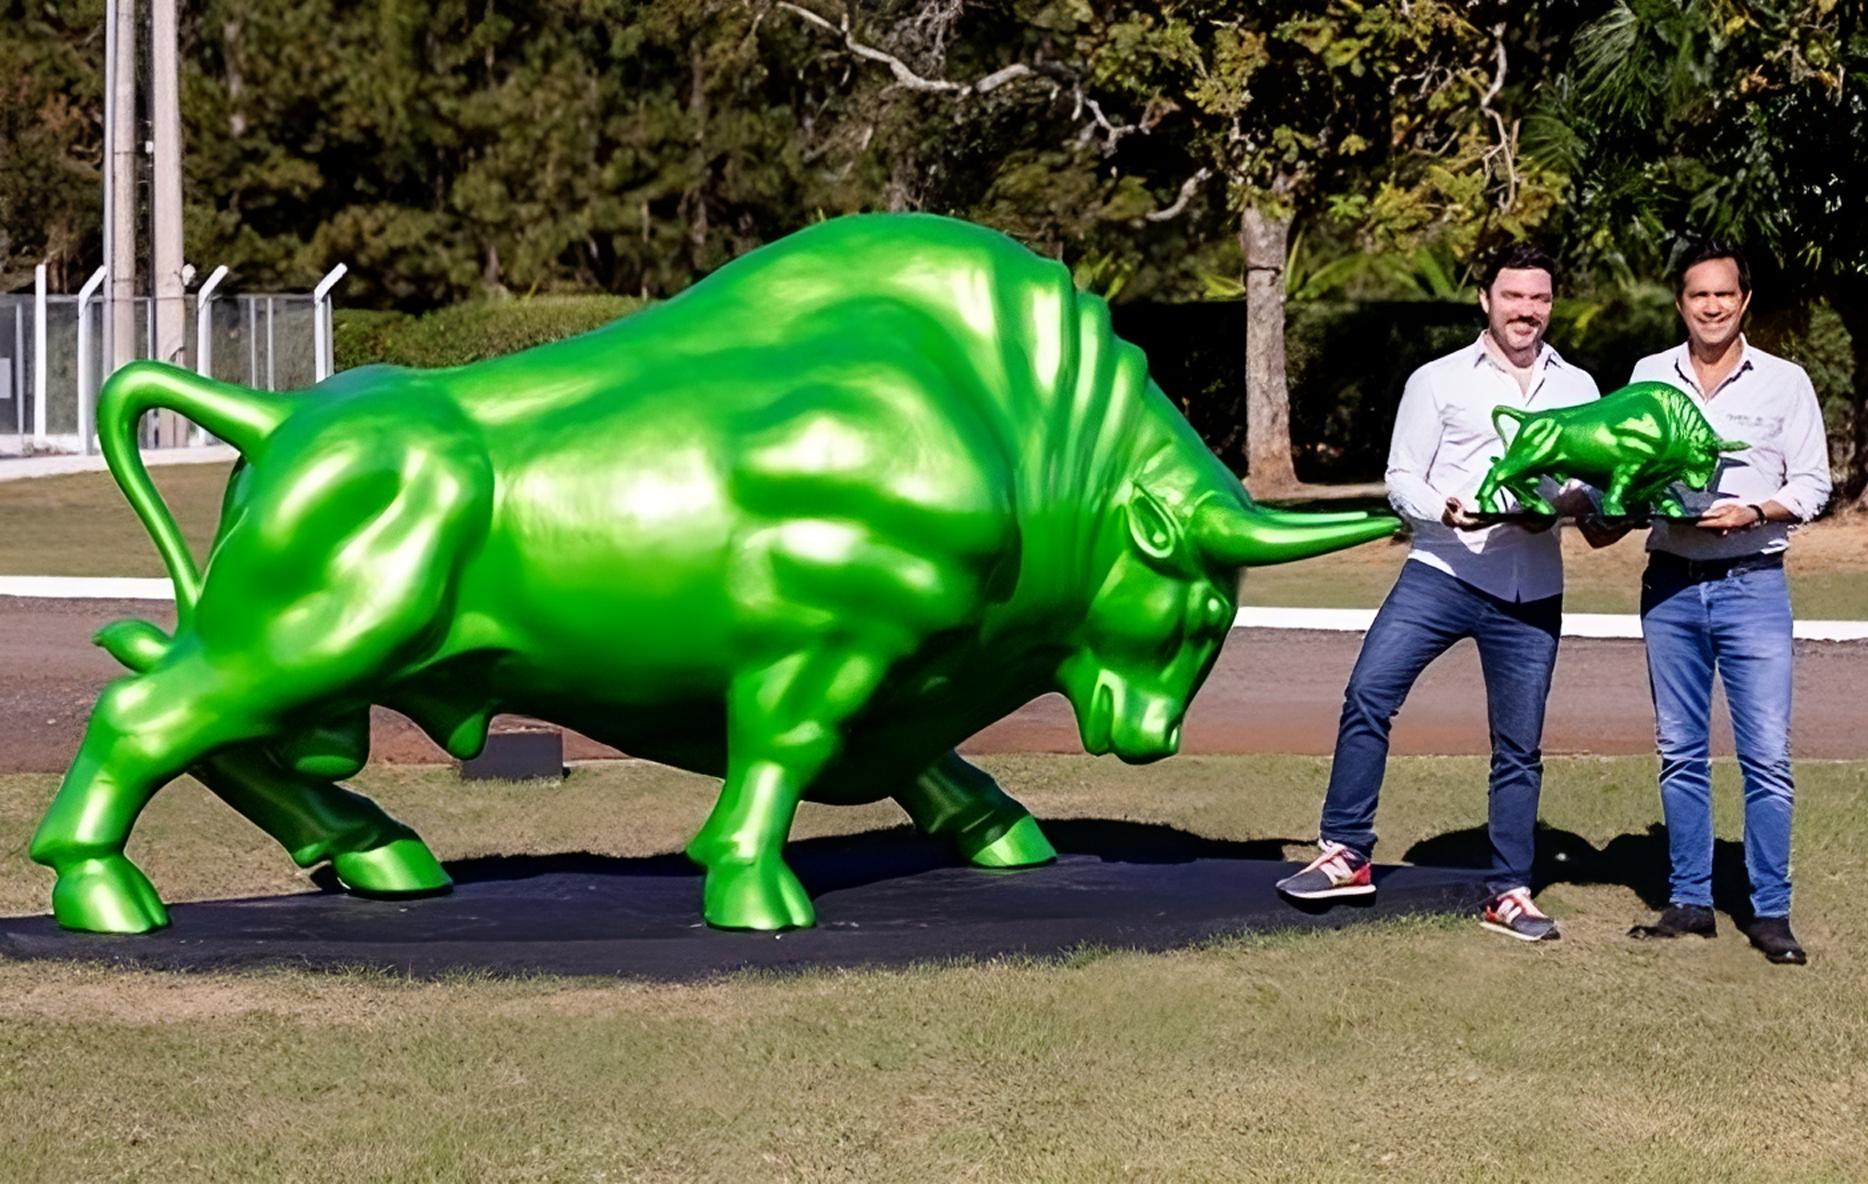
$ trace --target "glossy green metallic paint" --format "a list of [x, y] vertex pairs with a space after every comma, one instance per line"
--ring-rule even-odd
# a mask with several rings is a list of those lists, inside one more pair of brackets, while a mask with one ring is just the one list
[[1587, 403], [1532, 414], [1506, 405], [1495, 409], [1493, 417], [1503, 438], [1505, 417], [1520, 423], [1504, 455], [1493, 463], [1476, 496], [1482, 511], [1495, 514], [1502, 509], [1500, 495], [1509, 492], [1531, 512], [1553, 516], [1554, 509], [1537, 491], [1538, 482], [1546, 476], [1560, 482], [1577, 479], [1602, 490], [1602, 514], [1617, 517], [1653, 510], [1672, 515], [1684, 514], [1684, 505], [1669, 488], [1676, 482], [1692, 490], [1705, 490], [1716, 473], [1720, 454], [1745, 448], [1742, 442], [1721, 440], [1689, 396], [1670, 384], [1641, 381]]
[[[371, 703], [399, 709], [459, 758], [480, 750], [490, 715], [507, 710], [556, 721], [639, 756], [725, 778], [715, 809], [687, 850], [706, 869], [703, 914], [716, 926], [769, 929], [812, 924], [813, 908], [781, 852], [798, 802], [899, 802], [917, 825], [980, 866], [1019, 867], [1054, 855], [1029, 813], [952, 750], [959, 741], [1046, 690], [1070, 697], [1087, 749], [1145, 762], [1176, 751], [1182, 717], [1233, 622], [1238, 567], [1297, 559], [1389, 535], [1396, 523], [1363, 515], [1295, 515], [1258, 509], [1149, 378], [1142, 352], [1112, 335], [1104, 302], [1074, 290], [1066, 270], [993, 231], [927, 215], [868, 215], [829, 221], [750, 254], [667, 302], [578, 338], [456, 370], [357, 369], [296, 395], [248, 391], [147, 362], [113, 376], [99, 404], [99, 436], [114, 473], [156, 541], [176, 585], [178, 626], [172, 639], [145, 622], [118, 622], [98, 639], [136, 673], [108, 687], [30, 852], [57, 871], [54, 911], [71, 928], [137, 933], [166, 923], [162, 901], [122, 851], [136, 815], [160, 785], [189, 770], [307, 865], [328, 859], [349, 888], [387, 894], [441, 890], [448, 877], [410, 830], [338, 783], [365, 763]], [[217, 538], [200, 575], [133, 448], [137, 419], [153, 407], [175, 408], [240, 450]]]

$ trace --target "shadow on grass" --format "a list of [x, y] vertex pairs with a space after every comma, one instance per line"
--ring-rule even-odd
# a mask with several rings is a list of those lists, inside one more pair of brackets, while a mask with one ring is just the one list
[[[1578, 834], [1541, 824], [1537, 827], [1533, 885], [1534, 892], [1556, 883], [1621, 886], [1633, 890], [1646, 906], [1657, 911], [1669, 904], [1669, 857], [1666, 831], [1660, 823], [1651, 824], [1644, 833], [1621, 833], [1599, 849]], [[1449, 832], [1417, 842], [1403, 856], [1407, 862], [1419, 865], [1480, 868], [1490, 867], [1491, 849], [1486, 827], [1480, 826]], [[1741, 842], [1721, 838], [1715, 841], [1712, 888], [1715, 908], [1727, 912], [1741, 927], [1750, 921], [1749, 885]]]
[[[847, 835], [807, 838], [786, 844], [786, 860], [812, 896], [961, 865], [951, 846], [904, 826]], [[1209, 860], [1283, 861], [1283, 847], [1303, 840], [1273, 838], [1242, 841], [1209, 838], [1164, 824], [1094, 818], [1040, 821], [1041, 827], [1060, 855], [1131, 864], [1162, 864]], [[680, 852], [646, 856], [614, 856], [582, 852], [484, 856], [450, 861], [446, 868], [456, 884], [511, 881], [558, 873], [605, 877], [701, 875], [700, 869]], [[328, 865], [312, 873], [311, 880], [326, 891], [343, 891]]]

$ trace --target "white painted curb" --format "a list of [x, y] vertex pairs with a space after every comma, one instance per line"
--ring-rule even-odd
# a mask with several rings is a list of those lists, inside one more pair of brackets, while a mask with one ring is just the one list
[[[0, 576], [0, 596], [67, 599], [112, 599], [173, 601], [173, 588], [168, 578]], [[1278, 629], [1341, 632], [1365, 632], [1374, 619], [1375, 610], [1268, 607], [1249, 607], [1238, 610], [1233, 628]], [[1637, 639], [1641, 637], [1639, 618], [1632, 614], [1566, 613], [1563, 620], [1563, 636], [1590, 638]], [[1792, 628], [1796, 639], [1826, 641], [1868, 641], [1868, 620], [1797, 620]]]
[[[1266, 607], [1247, 607], [1239, 610], [1234, 623], [1235, 628], [1365, 632], [1375, 617], [1374, 609], [1321, 609]], [[1639, 617], [1633, 614], [1572, 613], [1563, 614], [1563, 636], [1591, 638], [1639, 639], [1641, 634]], [[1796, 620], [1793, 625], [1793, 637], [1803, 640], [1830, 641], [1868, 641], [1868, 621], [1848, 620]]]
[[[18, 458], [0, 458], [0, 482], [87, 472], [101, 472], [107, 469], [106, 461], [101, 454], [85, 455], [53, 455]], [[143, 450], [142, 455], [146, 467], [167, 465], [220, 463], [235, 460], [238, 454], [230, 445], [204, 445], [162, 449]]]
[[0, 576], [0, 595], [31, 598], [84, 599], [174, 600], [173, 585], [168, 578], [12, 576]]

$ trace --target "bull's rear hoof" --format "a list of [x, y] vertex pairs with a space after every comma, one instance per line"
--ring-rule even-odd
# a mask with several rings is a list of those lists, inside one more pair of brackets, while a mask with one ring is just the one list
[[989, 868], [1009, 868], [1029, 866], [1046, 863], [1056, 859], [1057, 853], [1032, 816], [1026, 815], [993, 841], [975, 850], [961, 852], [973, 866]]
[[332, 857], [332, 867], [339, 880], [347, 889], [360, 895], [396, 897], [439, 893], [451, 888], [452, 881], [437, 859], [418, 838], [403, 838], [365, 851], [341, 853]]
[[815, 924], [814, 907], [798, 878], [781, 859], [768, 859], [746, 864], [721, 863], [710, 866], [705, 879], [703, 913], [707, 923], [717, 928], [768, 931], [809, 927]]
[[60, 926], [69, 929], [99, 933], [138, 934], [161, 928], [169, 923], [168, 913], [156, 890], [140, 869], [120, 854], [84, 860], [61, 870], [53, 890], [53, 913]]

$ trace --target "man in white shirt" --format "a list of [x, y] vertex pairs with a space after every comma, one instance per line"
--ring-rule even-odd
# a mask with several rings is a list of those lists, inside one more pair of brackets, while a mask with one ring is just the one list
[[1830, 495], [1831, 481], [1823, 417], [1810, 380], [1800, 367], [1748, 344], [1740, 328], [1752, 294], [1749, 268], [1740, 252], [1715, 242], [1690, 245], [1676, 270], [1677, 303], [1689, 337], [1685, 344], [1637, 362], [1630, 380], [1668, 382], [1689, 394], [1721, 437], [1746, 441], [1746, 449], [1725, 456], [1712, 486], [1716, 498], [1696, 523], [1658, 521], [1650, 531], [1640, 607], [1662, 760], [1659, 781], [1671, 861], [1670, 903], [1654, 924], [1632, 930], [1637, 937], [1714, 936], [1711, 883], [1714, 842], [1709, 769], [1710, 709], [1715, 671], [1725, 686], [1744, 783], [1744, 841], [1751, 896], [1750, 940], [1773, 962], [1802, 964], [1807, 958], [1789, 928], [1791, 823], [1794, 794], [1789, 749], [1792, 672], [1792, 618], [1783, 565], [1790, 525], [1814, 519]]
[[[1525, 941], [1555, 939], [1558, 929], [1531, 901], [1533, 841], [1541, 783], [1541, 732], [1560, 628], [1562, 569], [1557, 533], [1546, 525], [1484, 524], [1474, 517], [1475, 494], [1492, 461], [1505, 451], [1492, 414], [1501, 404], [1533, 412], [1574, 405], [1598, 398], [1597, 384], [1543, 341], [1554, 293], [1555, 264], [1545, 252], [1520, 244], [1497, 255], [1483, 276], [1478, 300], [1488, 322], [1476, 343], [1419, 368], [1408, 380], [1397, 415], [1387, 473], [1390, 501], [1413, 527], [1413, 550], [1369, 631], [1348, 685], [1320, 828], [1322, 855], [1278, 887], [1301, 900], [1373, 893], [1370, 862], [1376, 838], [1372, 825], [1384, 776], [1392, 718], [1425, 667], [1463, 637], [1477, 641], [1486, 685], [1492, 738], [1489, 820], [1493, 859], [1481, 924]], [[1559, 512], [1586, 513], [1591, 504], [1578, 487], [1554, 494]]]

